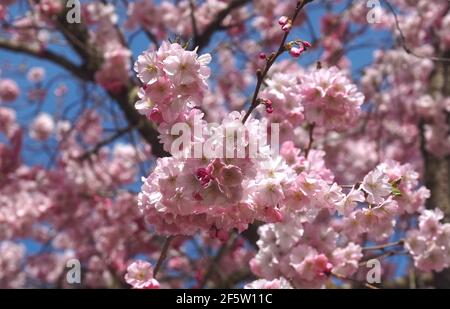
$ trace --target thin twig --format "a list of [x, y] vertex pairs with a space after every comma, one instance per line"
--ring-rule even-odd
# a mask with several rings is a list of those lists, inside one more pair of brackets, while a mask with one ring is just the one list
[[198, 31], [197, 22], [195, 16], [195, 7], [194, 0], [190, 0], [189, 2], [190, 6], [190, 15], [192, 24], [194, 40], [197, 40], [198, 35]]
[[398, 16], [393, 7], [387, 0], [384, 0], [385, 3], [394, 16], [395, 22], [396, 27], [400, 35], [401, 44], [406, 53], [414, 56], [417, 58], [424, 59], [428, 59], [437, 62], [450, 62], [450, 58], [437, 57], [433, 56], [426, 56], [420, 55], [413, 51], [407, 44], [406, 39], [401, 29], [400, 24], [398, 18]]
[[80, 160], [82, 161], [87, 159], [91, 156], [97, 153], [102, 147], [107, 145], [124, 135], [129, 132], [136, 128], [136, 126], [131, 126], [117, 130], [117, 132], [104, 140], [95, 145], [92, 149], [88, 150], [87, 152], [80, 156]]
[[[289, 34], [292, 28], [285, 32], [277, 52], [271, 54], [268, 58], [265, 66], [263, 71], [257, 70], [257, 82], [252, 99], [251, 104], [242, 121], [242, 124], [246, 122], [252, 112], [259, 104], [258, 96], [262, 85], [265, 78], [269, 70], [275, 62], [280, 55], [284, 53], [286, 49], [285, 44]], [[304, 0], [302, 1], [298, 1], [297, 6], [291, 19], [290, 19], [293, 25], [299, 13], [306, 4], [314, 0]]]
[[170, 244], [172, 240], [173, 240], [175, 236], [169, 236], [165, 241], [159, 258], [156, 264], [153, 273], [153, 277], [154, 275], [155, 279], [167, 255]]
[[399, 245], [403, 245], [404, 241], [405, 240], [401, 239], [400, 240], [393, 242], [380, 245], [371, 246], [362, 248], [363, 251], [378, 250], [383, 250], [388, 247], [398, 246]]
[[237, 237], [237, 233], [232, 233], [229, 238], [221, 247], [214, 258], [211, 262], [204, 277], [199, 285], [200, 288], [204, 288], [210, 278], [213, 274], [222, 257], [225, 255], [228, 250], [232, 245]]
[[[334, 273], [332, 273], [332, 276], [336, 277], [338, 279], [344, 280], [352, 282], [359, 284], [363, 283], [355, 279], [344, 276], [340, 274]], [[364, 286], [370, 289], [379, 289], [379, 288], [375, 286], [368, 283], [364, 283]]]
[[373, 259], [382, 259], [391, 257], [398, 254], [399, 255], [401, 255], [405, 253], [404, 251], [388, 251], [380, 255], [371, 257], [371, 258], [360, 262], [358, 265], [361, 266], [367, 266], [367, 262]]
[[315, 125], [315, 123], [312, 123], [309, 128], [309, 140], [308, 145], [305, 151], [305, 158], [307, 158], [310, 151], [312, 147], [314, 140], [314, 136], [313, 136]]

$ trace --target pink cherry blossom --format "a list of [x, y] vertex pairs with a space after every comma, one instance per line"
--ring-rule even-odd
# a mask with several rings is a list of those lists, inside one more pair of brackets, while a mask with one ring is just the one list
[[31, 125], [30, 132], [30, 136], [34, 139], [42, 141], [48, 139], [49, 137], [52, 133], [54, 129], [55, 125], [53, 119], [49, 114], [43, 113], [39, 115], [38, 115]]
[[126, 282], [134, 288], [143, 289], [158, 289], [160, 285], [158, 281], [153, 278], [153, 270], [151, 264], [145, 261], [137, 260], [129, 265], [125, 277]]
[[27, 76], [28, 80], [32, 82], [39, 82], [43, 80], [45, 76], [45, 69], [41, 67], [33, 67], [28, 71]]
[[364, 177], [361, 187], [367, 195], [367, 202], [374, 204], [379, 204], [383, 202], [385, 197], [391, 193], [391, 187], [388, 181], [388, 177], [384, 173], [384, 172], [381, 168], [377, 168]]
[[446, 223], [444, 224], [440, 223], [443, 217], [443, 213], [438, 209], [434, 211], [430, 210], [424, 210], [419, 218], [419, 230], [412, 230], [408, 232], [405, 245], [406, 249], [411, 253], [414, 259], [414, 263], [416, 267], [424, 271], [441, 271], [445, 268], [449, 267], [450, 263], [448, 252], [450, 251], [450, 224]]
[[290, 55], [296, 58], [300, 56], [305, 50], [303, 47], [291, 47], [289, 51]]
[[17, 84], [14, 80], [8, 79], [0, 79], [0, 102], [7, 102], [5, 103], [11, 102], [16, 100], [20, 93], [20, 90]]
[[349, 277], [356, 273], [359, 268], [359, 262], [363, 256], [362, 251], [360, 246], [353, 243], [349, 243], [346, 248], [338, 248], [334, 251], [333, 256], [333, 271], [337, 273], [346, 277]]
[[307, 74], [302, 77], [302, 82], [299, 88], [305, 109], [306, 115], [310, 122], [323, 126], [329, 129], [342, 129], [347, 128], [355, 122], [360, 112], [360, 108], [364, 100], [364, 95], [358, 91], [355, 85], [351, 83], [346, 74], [335, 67], [327, 69], [323, 68], [318, 70], [313, 69]]

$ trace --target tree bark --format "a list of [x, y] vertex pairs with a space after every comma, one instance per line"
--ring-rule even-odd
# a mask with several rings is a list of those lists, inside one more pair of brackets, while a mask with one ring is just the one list
[[[438, 207], [445, 213], [445, 222], [450, 222], [450, 156], [437, 157], [422, 147], [424, 162], [424, 178], [426, 187], [431, 191], [431, 195], [427, 203], [427, 208], [432, 209]], [[450, 96], [449, 62], [441, 61], [435, 63], [435, 69], [431, 78], [430, 89], [430, 93], [436, 95], [440, 93], [444, 98]], [[434, 287], [439, 288], [450, 288], [450, 268], [434, 274]], [[450, 58], [450, 53], [448, 51], [443, 58]], [[450, 123], [450, 117], [447, 111], [447, 122]], [[444, 143], [447, 141], [441, 141]]]

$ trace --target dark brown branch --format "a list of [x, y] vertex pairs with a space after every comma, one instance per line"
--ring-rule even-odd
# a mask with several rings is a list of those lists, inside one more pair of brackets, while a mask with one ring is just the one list
[[0, 37], [0, 48], [9, 51], [21, 53], [52, 62], [62, 67], [68, 71], [72, 73], [79, 78], [85, 80], [91, 79], [90, 76], [79, 67], [64, 57], [53, 52], [47, 49], [41, 49], [28, 47], [22, 44], [17, 43]]
[[151, 32], [147, 30], [144, 30], [144, 32], [150, 41], [156, 46], [158, 46], [158, 40], [156, 36]]
[[108, 93], [118, 104], [125, 116], [130, 125], [136, 127], [139, 131], [143, 139], [147, 141], [152, 147], [152, 152], [154, 156], [159, 157], [166, 157], [171, 155], [165, 151], [164, 152], [163, 146], [158, 138], [159, 134], [150, 121], [138, 113], [134, 107], [134, 103], [136, 98], [131, 95], [135, 92], [133, 88], [137, 86], [129, 86], [128, 88], [124, 89], [119, 93], [109, 92]]
[[305, 158], [308, 158], [309, 153], [312, 148], [312, 147], [314, 140], [314, 132], [315, 124], [313, 123], [311, 124], [310, 125], [308, 129], [309, 131], [309, 138], [308, 145], [305, 151]]
[[192, 29], [194, 38], [194, 40], [196, 40], [198, 36], [198, 30], [197, 23], [195, 15], [195, 7], [194, 0], [189, 0], [190, 8], [190, 16], [192, 25]]

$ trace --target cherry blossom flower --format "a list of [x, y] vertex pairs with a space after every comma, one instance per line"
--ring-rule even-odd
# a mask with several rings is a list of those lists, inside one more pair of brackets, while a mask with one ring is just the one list
[[149, 84], [156, 82], [158, 75], [158, 69], [157, 65], [156, 54], [152, 52], [146, 52], [138, 57], [136, 62], [134, 66], [134, 69], [137, 73], [138, 78], [144, 83]]
[[362, 257], [363, 257], [362, 250], [360, 246], [353, 243], [349, 243], [345, 248], [337, 248], [333, 253], [333, 259], [332, 257], [334, 267], [333, 268], [333, 272], [346, 277], [350, 277], [360, 269], [358, 264]]
[[55, 125], [53, 119], [49, 114], [45, 113], [40, 113], [35, 119], [31, 125], [30, 132], [30, 136], [34, 139], [42, 141], [48, 139], [49, 137], [52, 133], [55, 127]]
[[352, 188], [350, 192], [347, 194], [345, 198], [340, 201], [336, 204], [337, 209], [341, 214], [345, 215], [349, 215], [354, 209], [357, 206], [358, 202], [363, 202], [366, 200], [362, 191], [358, 189]]
[[45, 69], [41, 67], [33, 67], [28, 71], [27, 76], [28, 80], [35, 83], [39, 82], [43, 80], [45, 76]]
[[137, 260], [132, 263], [128, 266], [127, 271], [125, 278], [126, 282], [134, 288], [141, 289], [158, 289], [160, 286], [159, 282], [153, 278], [153, 270], [151, 264], [145, 261]]
[[367, 201], [372, 204], [379, 204], [383, 202], [385, 197], [391, 193], [391, 186], [388, 182], [388, 177], [381, 168], [377, 168], [371, 172], [366, 176], [364, 178], [361, 187], [367, 194]]
[[14, 80], [8, 79], [0, 79], [0, 102], [7, 102], [5, 103], [11, 102], [16, 100], [20, 93], [20, 90], [17, 84]]
[[439, 222], [443, 217], [443, 213], [438, 209], [436, 210], [423, 210], [419, 219], [419, 230], [412, 230], [407, 233], [405, 248], [410, 252], [414, 259], [415, 266], [421, 270], [426, 271], [441, 271], [445, 268], [449, 267], [450, 263], [449, 255], [450, 249], [450, 224], [448, 223], [443, 224]]

